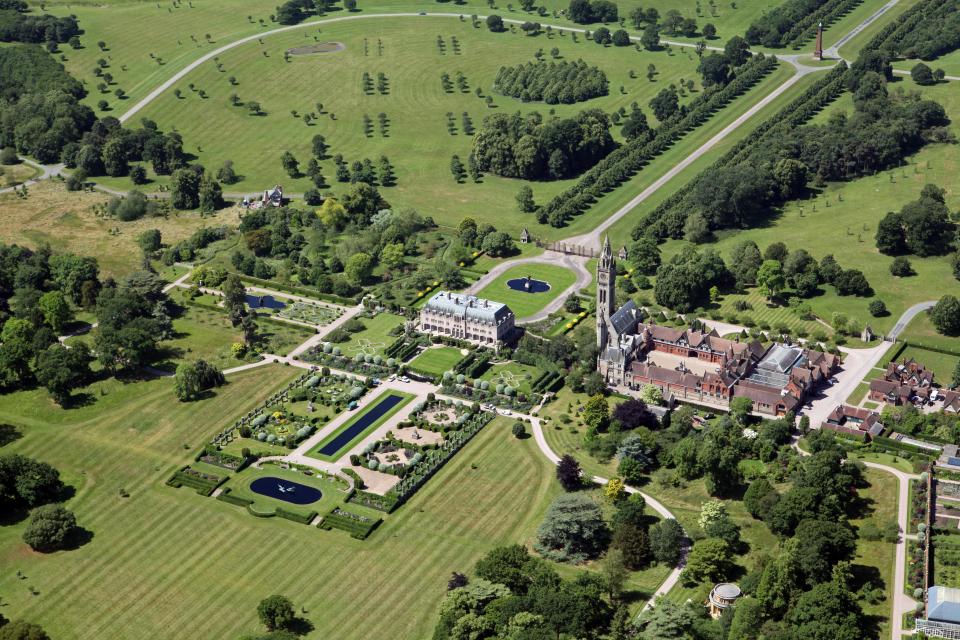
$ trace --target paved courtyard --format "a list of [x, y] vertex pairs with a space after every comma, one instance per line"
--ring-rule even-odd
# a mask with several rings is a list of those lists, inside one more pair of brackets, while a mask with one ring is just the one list
[[694, 358], [685, 357], [658, 351], [652, 351], [647, 354], [646, 360], [650, 363], [668, 369], [675, 370], [682, 364], [690, 372], [698, 375], [702, 375], [706, 373], [714, 373], [719, 371], [719, 365], [715, 363], [704, 361]]

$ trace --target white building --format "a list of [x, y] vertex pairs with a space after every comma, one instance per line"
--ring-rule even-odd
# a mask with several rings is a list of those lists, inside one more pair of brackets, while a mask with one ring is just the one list
[[470, 295], [438, 290], [421, 309], [420, 318], [420, 330], [431, 335], [445, 336], [470, 342], [482, 346], [498, 348], [513, 332], [515, 324], [515, 315], [506, 304], [483, 299]]

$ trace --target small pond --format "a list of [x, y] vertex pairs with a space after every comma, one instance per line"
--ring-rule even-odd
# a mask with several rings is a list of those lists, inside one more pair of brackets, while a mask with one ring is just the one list
[[506, 284], [512, 290], [530, 293], [542, 293], [551, 290], [551, 285], [547, 282], [526, 277], [524, 278], [516, 278], [508, 280]]
[[250, 488], [253, 492], [297, 505], [305, 505], [318, 501], [322, 495], [320, 490], [306, 485], [274, 477], [262, 477], [251, 481]]
[[286, 304], [277, 300], [269, 295], [260, 296], [247, 294], [246, 297], [246, 304], [252, 309], [258, 309], [262, 308], [267, 309], [282, 309], [286, 307]]

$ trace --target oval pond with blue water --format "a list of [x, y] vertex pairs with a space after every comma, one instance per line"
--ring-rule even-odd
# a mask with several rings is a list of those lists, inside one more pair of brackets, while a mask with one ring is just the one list
[[250, 488], [253, 492], [297, 505], [305, 505], [318, 501], [322, 495], [320, 490], [306, 485], [274, 477], [262, 477], [251, 481]]

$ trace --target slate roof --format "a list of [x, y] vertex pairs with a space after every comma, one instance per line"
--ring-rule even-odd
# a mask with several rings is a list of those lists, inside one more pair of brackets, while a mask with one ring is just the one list
[[465, 294], [453, 293], [446, 291], [437, 291], [426, 304], [425, 308], [435, 312], [448, 314], [494, 324], [498, 324], [513, 313], [506, 304], [488, 300]]
[[628, 300], [627, 303], [620, 307], [610, 318], [610, 323], [618, 336], [622, 335], [629, 331], [632, 331], [635, 327], [637, 315], [637, 308], [633, 300]]
[[960, 623], [960, 589], [940, 586], [933, 586], [928, 589], [928, 619], [944, 622], [956, 623]]

